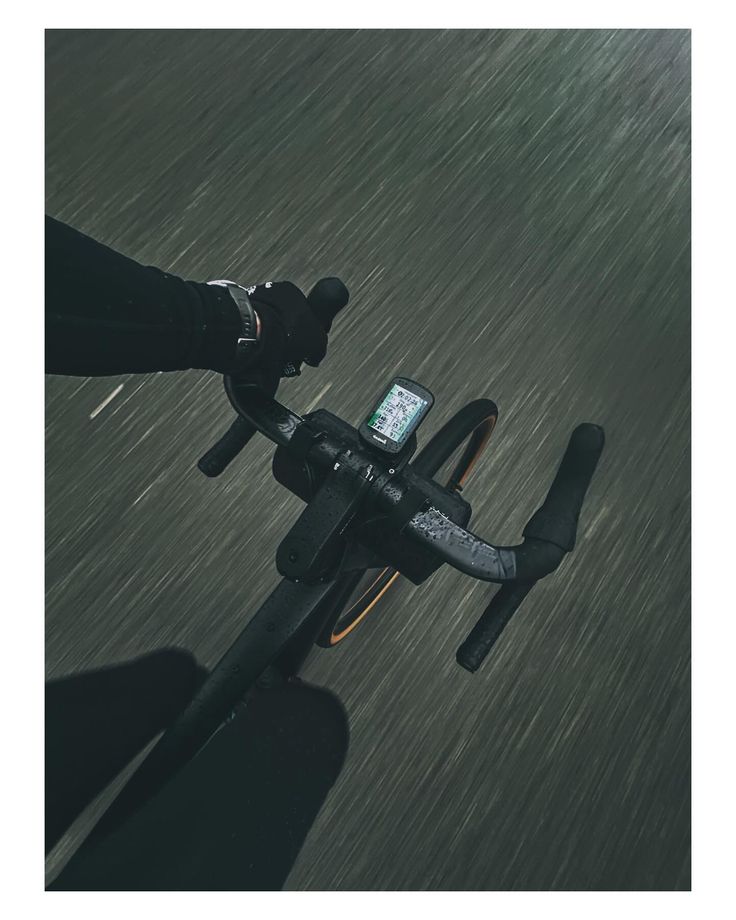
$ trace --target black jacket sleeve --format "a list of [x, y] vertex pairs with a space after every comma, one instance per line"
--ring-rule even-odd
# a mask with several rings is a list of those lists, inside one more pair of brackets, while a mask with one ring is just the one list
[[146, 267], [52, 218], [46, 217], [46, 373], [91, 376], [204, 368], [224, 373], [233, 372], [241, 320], [238, 308], [226, 288], [187, 281], [152, 267]]

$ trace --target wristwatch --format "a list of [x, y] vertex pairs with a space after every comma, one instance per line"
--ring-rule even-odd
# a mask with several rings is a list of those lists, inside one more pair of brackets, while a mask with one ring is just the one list
[[256, 350], [259, 339], [259, 319], [253, 307], [246, 289], [237, 283], [224, 279], [206, 282], [211, 285], [226, 287], [238, 307], [241, 318], [241, 331], [236, 343], [236, 357], [240, 359], [250, 355]]

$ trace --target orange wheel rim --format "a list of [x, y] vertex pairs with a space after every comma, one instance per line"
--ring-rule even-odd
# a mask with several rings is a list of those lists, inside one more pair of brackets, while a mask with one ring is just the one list
[[[344, 629], [337, 633], [333, 631], [330, 636], [330, 645], [334, 646], [349, 634], [363, 619], [370, 611], [396, 580], [400, 574], [397, 570], [376, 596]], [[359, 599], [353, 604], [347, 613], [356, 608], [375, 587], [385, 575], [389, 571], [389, 567], [385, 567], [378, 575], [363, 593]]]

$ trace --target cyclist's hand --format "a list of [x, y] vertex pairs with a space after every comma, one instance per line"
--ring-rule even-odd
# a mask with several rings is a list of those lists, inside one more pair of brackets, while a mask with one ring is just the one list
[[327, 347], [327, 331], [316, 316], [303, 293], [292, 282], [270, 282], [248, 289], [251, 302], [261, 323], [260, 336], [262, 344], [262, 362], [271, 365], [277, 365], [281, 371], [290, 365], [296, 369], [303, 362], [316, 368], [325, 356]]

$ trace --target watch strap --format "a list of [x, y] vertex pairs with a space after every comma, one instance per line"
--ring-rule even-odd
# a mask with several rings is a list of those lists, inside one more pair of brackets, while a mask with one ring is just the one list
[[241, 318], [241, 330], [236, 344], [236, 348], [238, 356], [251, 353], [258, 343], [257, 326], [257, 317], [247, 291], [243, 286], [227, 280], [208, 281], [208, 284], [226, 287], [238, 307]]

